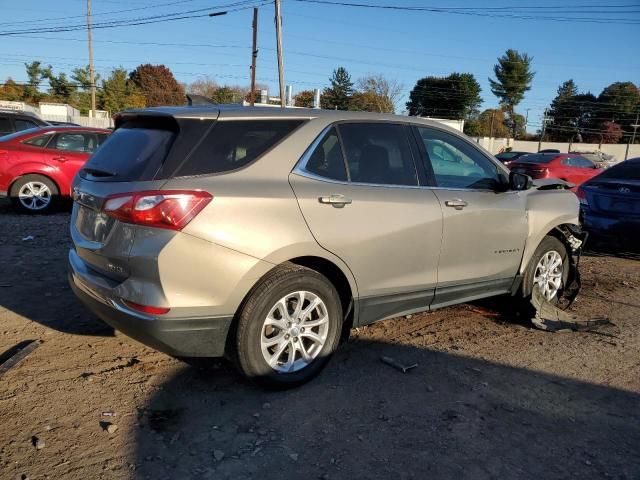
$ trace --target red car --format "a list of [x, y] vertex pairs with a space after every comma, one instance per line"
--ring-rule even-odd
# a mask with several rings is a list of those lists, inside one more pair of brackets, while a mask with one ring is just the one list
[[519, 173], [523, 173], [528, 175], [535, 179], [555, 178], [564, 180], [577, 186], [602, 172], [602, 170], [592, 161], [578, 154], [544, 153], [524, 155], [509, 165], [510, 170]]
[[35, 128], [0, 137], [0, 196], [9, 196], [16, 207], [25, 212], [44, 212], [50, 210], [56, 198], [69, 196], [73, 178], [89, 157], [106, 139], [111, 132], [103, 129], [67, 126], [52, 126], [41, 128]]

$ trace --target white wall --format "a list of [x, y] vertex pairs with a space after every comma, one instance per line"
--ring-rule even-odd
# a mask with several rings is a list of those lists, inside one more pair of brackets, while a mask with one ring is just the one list
[[[557, 149], [561, 152], [578, 151], [592, 151], [599, 150], [610, 155], [614, 155], [617, 160], [624, 160], [627, 144], [604, 144], [600, 145], [596, 144], [578, 143], [542, 142], [540, 149]], [[538, 141], [527, 141], [502, 138], [478, 137], [471, 138], [493, 154], [498, 153], [509, 147], [516, 151], [524, 151], [534, 153], [538, 151]], [[628, 158], [640, 157], [640, 144], [629, 145]]]

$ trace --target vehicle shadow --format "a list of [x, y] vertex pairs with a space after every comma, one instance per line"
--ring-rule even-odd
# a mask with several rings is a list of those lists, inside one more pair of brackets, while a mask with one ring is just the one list
[[[328, 478], [460, 478], [640, 478], [640, 394], [419, 347], [358, 340], [346, 343], [322, 374], [304, 387], [272, 393], [251, 385], [226, 364], [206, 370], [185, 366], [158, 388], [139, 414], [135, 433], [135, 479], [231, 478], [235, 479]], [[419, 363], [417, 367], [405, 374], [379, 361], [381, 356], [391, 357], [402, 363]]]
[[49, 215], [27, 215], [9, 214], [1, 209], [10, 208], [0, 203], [0, 257], [1, 261], [0, 282], [0, 312], [7, 310], [48, 327], [66, 333], [84, 335], [113, 336], [113, 329], [98, 319], [79, 303], [67, 284], [67, 251], [71, 244], [68, 231], [69, 212], [61, 212]]

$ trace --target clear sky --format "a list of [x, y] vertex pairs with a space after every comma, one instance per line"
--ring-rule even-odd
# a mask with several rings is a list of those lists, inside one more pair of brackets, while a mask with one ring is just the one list
[[[403, 110], [407, 95], [417, 79], [429, 75], [446, 75], [455, 71], [473, 73], [482, 86], [483, 108], [495, 107], [498, 102], [489, 89], [488, 80], [497, 57], [511, 47], [533, 56], [536, 75], [531, 88], [517, 110], [524, 115], [529, 108], [529, 131], [535, 131], [539, 125], [542, 113], [563, 81], [573, 78], [581, 90], [597, 94], [607, 85], [616, 81], [631, 81], [640, 85], [639, 24], [584, 23], [495, 17], [496, 10], [485, 10], [486, 16], [446, 13], [366, 9], [283, 0], [284, 59], [286, 82], [293, 85], [294, 91], [325, 87], [334, 67], [345, 66], [354, 80], [368, 73], [381, 73], [405, 86], [399, 111]], [[131, 69], [141, 63], [162, 63], [171, 68], [179, 81], [190, 82], [207, 75], [221, 83], [249, 84], [251, 52], [251, 8], [218, 17], [195, 18], [155, 24], [94, 29], [94, 56], [97, 71], [104, 76], [115, 65]], [[86, 31], [35, 33], [18, 36], [0, 36], [0, 80], [10, 76], [19, 81], [26, 81], [23, 63], [36, 59], [52, 65], [55, 71], [68, 71], [88, 63]], [[457, 7], [521, 7], [526, 6], [566, 8], [568, 13], [556, 13], [555, 17], [621, 18], [640, 23], [640, 0], [634, 0], [445, 0], [360, 0], [360, 3], [383, 5]], [[0, 0], [0, 32], [26, 28], [75, 25], [84, 21], [86, 0]], [[235, 0], [92, 0], [94, 22], [143, 17], [208, 8], [213, 12]], [[275, 50], [274, 8], [272, 2], [260, 7], [257, 81], [269, 85], [271, 94], [277, 94], [277, 68]], [[609, 12], [612, 5], [632, 6], [626, 13], [581, 14], [590, 11]]]

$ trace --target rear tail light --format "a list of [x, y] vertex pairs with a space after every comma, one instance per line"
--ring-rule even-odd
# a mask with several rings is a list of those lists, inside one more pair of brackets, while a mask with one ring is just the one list
[[122, 300], [125, 305], [132, 309], [139, 311], [143, 313], [154, 315], [159, 315], [168, 313], [170, 310], [169, 308], [161, 307], [148, 306], [140, 304], [126, 300]]
[[589, 206], [585, 191], [581, 188], [577, 188], [576, 194], [578, 198], [581, 205], [587, 207]]
[[214, 198], [209, 193], [201, 191], [192, 191], [161, 190], [157, 191], [146, 191], [113, 195], [108, 197], [105, 202], [103, 208], [104, 213], [123, 222], [143, 225], [152, 227], [176, 230], [181, 230]]

